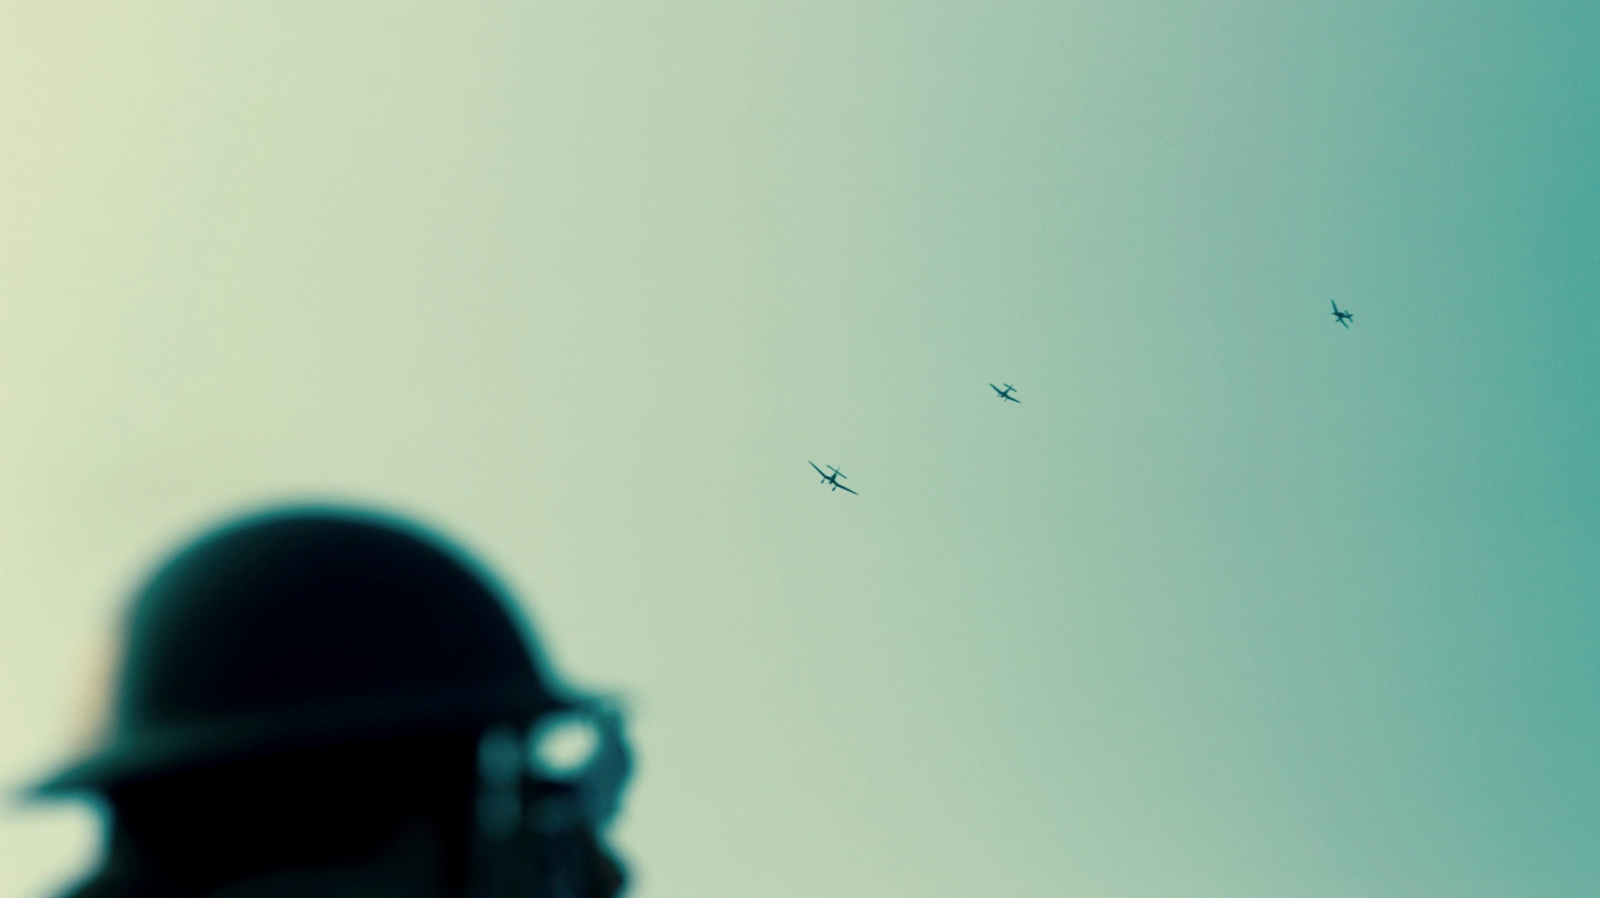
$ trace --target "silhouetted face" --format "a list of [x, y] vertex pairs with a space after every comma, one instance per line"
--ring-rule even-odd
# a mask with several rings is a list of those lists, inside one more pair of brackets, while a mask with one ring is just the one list
[[109, 794], [116, 816], [111, 867], [137, 886], [110, 894], [190, 898], [353, 898], [360, 895], [387, 898], [615, 898], [625, 887], [624, 869], [599, 836], [582, 823], [540, 835], [528, 827], [500, 842], [491, 842], [481, 833], [476, 804], [479, 794], [473, 737], [445, 736], [283, 754], [121, 787]]
[[592, 833], [582, 835], [577, 868], [561, 871], [541, 870], [539, 878], [510, 887], [483, 889], [480, 884], [451, 882], [439, 844], [427, 830], [425, 821], [416, 819], [380, 852], [368, 858], [309, 867], [263, 871], [236, 880], [204, 894], [204, 898], [427, 898], [614, 898], [625, 888], [625, 876], [619, 863]]

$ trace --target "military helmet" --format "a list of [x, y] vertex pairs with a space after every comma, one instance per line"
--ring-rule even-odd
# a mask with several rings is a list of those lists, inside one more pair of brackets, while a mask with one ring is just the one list
[[282, 751], [431, 733], [478, 731], [499, 724], [517, 725], [581, 706], [583, 700], [558, 687], [544, 667], [526, 626], [494, 580], [446, 542], [414, 526], [378, 514], [333, 508], [291, 508], [231, 522], [201, 537], [161, 566], [137, 594], [126, 623], [125, 648], [106, 732], [100, 748], [35, 787], [37, 795], [112, 788], [121, 784]]

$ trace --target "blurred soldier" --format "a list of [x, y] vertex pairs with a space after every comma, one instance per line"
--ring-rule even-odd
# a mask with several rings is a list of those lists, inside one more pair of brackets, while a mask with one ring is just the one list
[[618, 716], [610, 706], [560, 688], [542, 665], [533, 639], [491, 578], [447, 544], [410, 526], [369, 514], [331, 510], [288, 510], [246, 519], [206, 535], [168, 561], [141, 590], [130, 612], [114, 705], [102, 747], [35, 788], [41, 796], [87, 793], [101, 797], [109, 811], [108, 847], [101, 868], [69, 894], [72, 898], [456, 898], [611, 898], [623, 889], [623, 873], [601, 841], [631, 765]]

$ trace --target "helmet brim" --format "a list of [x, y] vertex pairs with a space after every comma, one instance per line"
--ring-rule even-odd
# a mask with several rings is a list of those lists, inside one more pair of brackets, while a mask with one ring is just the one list
[[25, 788], [22, 797], [35, 800], [65, 797], [84, 792], [104, 792], [120, 785], [288, 752], [422, 735], [472, 732], [497, 723], [525, 724], [544, 715], [582, 707], [581, 700], [550, 695], [530, 696], [524, 686], [500, 690], [474, 690], [470, 695], [409, 696], [389, 702], [369, 702], [268, 715], [253, 714], [143, 730], [136, 739], [115, 741]]

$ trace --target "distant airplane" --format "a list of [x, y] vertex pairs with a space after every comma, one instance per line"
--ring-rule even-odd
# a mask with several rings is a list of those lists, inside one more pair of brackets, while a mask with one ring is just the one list
[[1339, 323], [1347, 329], [1349, 328], [1349, 321], [1353, 319], [1353, 313], [1346, 311], [1342, 311], [1338, 309], [1336, 302], [1331, 301], [1333, 308], [1333, 315]]
[[832, 465], [827, 466], [831, 474], [824, 472], [813, 463], [807, 461], [822, 478], [822, 483], [830, 484], [833, 490], [842, 489], [854, 495], [859, 495], [856, 491], [838, 482], [841, 479], [847, 479], [845, 475]]
[[1004, 384], [1005, 389], [1003, 390], [992, 383], [990, 383], [991, 388], [994, 389], [1001, 399], [1013, 402], [1020, 404], [1021, 401], [1010, 395], [1015, 389], [1011, 384]]

